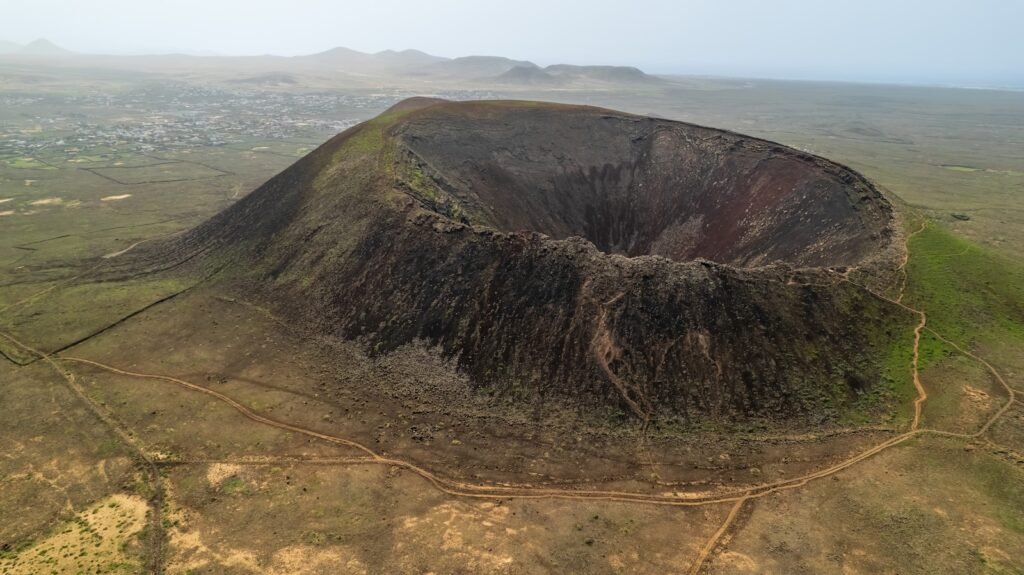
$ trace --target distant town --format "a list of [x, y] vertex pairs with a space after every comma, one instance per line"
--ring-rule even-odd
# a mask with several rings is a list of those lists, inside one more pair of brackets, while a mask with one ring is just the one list
[[[0, 121], [0, 157], [74, 154], [101, 149], [121, 153], [134, 152], [143, 153], [174, 149], [190, 149], [258, 140], [280, 140], [303, 137], [320, 139], [348, 128], [411, 94], [397, 91], [362, 95], [271, 92], [267, 91], [214, 89], [175, 83], [163, 83], [119, 94], [101, 93], [78, 95], [44, 95], [0, 94], [0, 107], [9, 112]], [[478, 91], [453, 91], [436, 94], [439, 98], [454, 100], [493, 98], [494, 94]]]

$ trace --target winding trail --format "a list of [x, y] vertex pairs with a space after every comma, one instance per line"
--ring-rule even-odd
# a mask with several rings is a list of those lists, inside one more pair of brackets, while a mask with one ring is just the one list
[[923, 220], [919, 229], [908, 235], [905, 241], [904, 252], [898, 270], [901, 275], [901, 282], [896, 299], [890, 299], [850, 280], [848, 274], [843, 276], [843, 280], [857, 286], [879, 298], [899, 306], [919, 316], [919, 322], [915, 328], [914, 333], [912, 368], [912, 380], [917, 392], [917, 396], [914, 401], [914, 413], [911, 425], [911, 430], [919, 429], [922, 415], [923, 403], [927, 400], [928, 394], [920, 379], [919, 366], [921, 333], [927, 326], [927, 317], [924, 311], [911, 308], [902, 303], [908, 282], [908, 275], [907, 268], [910, 257], [910, 242], [913, 237], [925, 231], [928, 221]]
[[939, 334], [928, 328], [929, 333], [941, 341], [949, 345], [964, 355], [982, 364], [1007, 392], [1008, 400], [978, 431], [969, 436], [975, 438], [983, 436], [997, 420], [1001, 418], [1012, 406], [1014, 402], [1019, 402], [1018, 391], [1007, 382], [989, 362]]
[[[342, 463], [387, 465], [407, 470], [425, 479], [440, 491], [453, 496], [468, 498], [564, 499], [635, 503], [682, 507], [696, 507], [732, 502], [734, 506], [723, 525], [703, 547], [690, 573], [698, 573], [722, 537], [733, 523], [745, 502], [772, 494], [801, 487], [814, 480], [831, 476], [883, 451], [919, 435], [927, 434], [964, 439], [974, 439], [984, 434], [1011, 406], [1016, 399], [1015, 392], [990, 364], [970, 353], [965, 354], [982, 362], [1006, 389], [1009, 395], [1008, 402], [987, 421], [985, 425], [973, 434], [966, 434], [916, 428], [889, 439], [838, 463], [800, 477], [768, 483], [752, 487], [704, 496], [657, 495], [631, 492], [475, 484], [442, 477], [410, 462], [385, 456], [356, 441], [320, 432], [260, 415], [227, 395], [175, 377], [129, 371], [89, 359], [65, 356], [55, 357], [25, 345], [8, 334], [0, 333], [1, 337], [29, 352], [38, 355], [64, 378], [80, 398], [115, 429], [121, 429], [89, 399], [75, 380], [74, 374], [61, 368], [58, 361], [82, 364], [124, 376], [164, 381], [216, 398], [255, 422], [352, 448], [364, 453], [367, 457], [338, 460]], [[129, 434], [121, 430], [119, 435], [142, 455], [147, 463], [155, 469], [156, 464]]]
[[[696, 507], [728, 503], [734, 503], [721, 526], [702, 547], [690, 570], [691, 575], [700, 572], [747, 502], [776, 493], [801, 487], [812, 481], [831, 476], [881, 452], [921, 435], [929, 435], [970, 440], [983, 436], [1018, 400], [1017, 393], [990, 363], [927, 328], [927, 314], [902, 303], [907, 281], [906, 268], [909, 257], [909, 249], [900, 266], [903, 278], [897, 298], [889, 298], [855, 282], [840, 273], [840, 281], [846, 281], [881, 299], [918, 315], [919, 321], [914, 331], [912, 374], [918, 395], [914, 402], [914, 416], [909, 430], [886, 440], [844, 460], [802, 476], [713, 494], [681, 495], [652, 494], [621, 491], [471, 483], [441, 476], [406, 460], [389, 457], [353, 440], [324, 433], [259, 414], [227, 395], [176, 377], [131, 371], [85, 358], [48, 354], [28, 346], [9, 334], [0, 332], [0, 337], [42, 359], [59, 374], [77, 396], [133, 450], [150, 471], [160, 505], [163, 497], [161, 478], [157, 465], [163, 463], [152, 458], [133, 435], [89, 398], [71, 371], [63, 368], [59, 362], [79, 364], [123, 376], [162, 381], [204, 394], [224, 403], [254, 422], [357, 450], [366, 456], [332, 460], [340, 464], [379, 464], [404, 469], [421, 477], [442, 492], [456, 497], [486, 499], [503, 498], [530, 499], [555, 499], [633, 503], [680, 507]], [[974, 433], [957, 433], [921, 427], [922, 406], [928, 395], [919, 378], [920, 339], [924, 330], [985, 366], [1007, 392], [1007, 402]], [[153, 513], [152, 572], [160, 573], [163, 539], [159, 513]], [[4, 311], [16, 305], [35, 300], [56, 288], [55, 285], [0, 310]], [[139, 242], [108, 257], [117, 257], [143, 242]], [[89, 270], [58, 285], [62, 285], [88, 274]], [[908, 239], [926, 228], [927, 222]]]
[[967, 435], [921, 429], [909, 431], [889, 439], [845, 460], [803, 476], [725, 492], [713, 495], [663, 495], [607, 490], [590, 490], [478, 484], [465, 482], [443, 477], [405, 460], [385, 456], [354, 440], [328, 434], [260, 415], [227, 395], [175, 377], [130, 371], [84, 358], [65, 356], [54, 357], [24, 345], [9, 335], [0, 333], [0, 336], [41, 357], [78, 389], [84, 400], [89, 401], [74, 381], [73, 375], [60, 368], [58, 361], [82, 364], [124, 376], [168, 382], [210, 396], [223, 402], [247, 418], [255, 422], [358, 450], [369, 456], [366, 462], [393, 466], [405, 469], [425, 479], [441, 491], [454, 496], [476, 498], [491, 498], [502, 497], [536, 499], [542, 498], [640, 503], [684, 507], [694, 507], [763, 497], [769, 494], [800, 487], [811, 481], [832, 475], [882, 451], [923, 433], [936, 433], [956, 437], [976, 437]]
[[[916, 435], [929, 434], [938, 436], [971, 440], [980, 438], [1019, 400], [1015, 389], [1011, 387], [992, 365], [983, 359], [942, 336], [927, 326], [927, 314], [922, 310], [915, 309], [903, 303], [909, 277], [907, 270], [910, 257], [910, 240], [927, 229], [929, 221], [924, 219], [919, 228], [906, 237], [903, 256], [897, 269], [901, 278], [896, 298], [890, 298], [850, 279], [850, 270], [843, 272], [834, 272], [841, 282], [847, 282], [877, 298], [895, 305], [917, 315], [919, 320], [914, 330], [914, 341], [912, 351], [912, 380], [918, 395], [913, 402], [914, 412], [909, 431], [880, 444], [855, 457], [823, 471], [830, 476], [836, 466], [844, 468], [888, 448], [899, 444]], [[976, 432], [969, 434], [949, 432], [935, 429], [921, 429], [923, 406], [928, 397], [927, 391], [920, 379], [920, 350], [921, 334], [925, 330], [961, 353], [981, 363], [1000, 382], [1007, 394], [1007, 401]], [[794, 485], [780, 485], [738, 500], [722, 526], [708, 541], [695, 559], [690, 574], [698, 575], [719, 541], [731, 526], [744, 503], [748, 500], [781, 490], [804, 485], [811, 480], [826, 475], [809, 474]], [[962, 255], [969, 251], [970, 245], [960, 252], [951, 256]], [[789, 285], [798, 285], [790, 278]]]
[[919, 322], [914, 330], [914, 341], [912, 351], [912, 380], [918, 395], [913, 401], [914, 411], [910, 429], [915, 430], [919, 429], [922, 417], [923, 405], [928, 397], [927, 391], [920, 379], [920, 349], [921, 335], [927, 324], [927, 317], [925, 312], [910, 308], [895, 300], [889, 300], [896, 304], [919, 315]]
[[912, 238], [917, 235], [925, 231], [927, 227], [928, 220], [924, 219], [921, 224], [920, 228], [908, 235], [905, 240], [905, 246], [903, 255], [901, 259], [901, 263], [896, 270], [901, 274], [901, 282], [895, 302], [902, 302], [905, 292], [908, 280], [908, 274], [906, 269], [909, 262], [910, 254], [909, 245]]
[[150, 242], [157, 241], [178, 235], [184, 232], [184, 230], [180, 230], [149, 238], [146, 238], [138, 241], [121, 250], [106, 254], [100, 257], [103, 259], [110, 259], [118, 257], [132, 250], [138, 246]]
[[400, 467], [422, 477], [444, 492], [454, 496], [486, 498], [504, 497], [537, 499], [542, 498], [611, 501], [690, 507], [760, 498], [770, 494], [803, 486], [812, 481], [830, 476], [874, 455], [919, 435], [928, 434], [965, 439], [977, 438], [1005, 413], [1015, 399], [1015, 395], [1011, 395], [1006, 405], [994, 414], [978, 432], [967, 434], [920, 428], [902, 433], [835, 464], [802, 476], [712, 495], [687, 496], [683, 495], [661, 495], [609, 490], [589, 490], [528, 486], [491, 485], [465, 482], [440, 476], [410, 462], [382, 455], [363, 444], [353, 440], [313, 430], [258, 414], [236, 400], [220, 392], [171, 376], [134, 372], [84, 358], [61, 355], [55, 360], [82, 364], [124, 376], [168, 382], [218, 399], [252, 421], [358, 450], [370, 457], [365, 462]]
[[159, 575], [163, 573], [163, 545], [165, 539], [162, 510], [164, 506], [165, 493], [162, 477], [153, 459], [147, 452], [142, 444], [133, 435], [130, 429], [122, 424], [89, 397], [72, 372], [61, 368], [52, 356], [31, 347], [7, 334], [0, 332], [0, 337], [29, 352], [37, 355], [57, 372], [80, 401], [103, 423], [110, 429], [133, 454], [146, 470], [153, 488], [153, 493], [147, 501], [151, 509], [148, 514], [150, 551], [147, 563], [149, 572]]
[[125, 248], [121, 250], [106, 254], [102, 256], [102, 259], [108, 259], [115, 258], [128, 252], [135, 248], [137, 246], [152, 240], [153, 239], [145, 239], [134, 243]]
[[[928, 397], [927, 392], [920, 379], [919, 360], [920, 362], [920, 350], [921, 332], [925, 329], [927, 322], [926, 314], [922, 311], [912, 310], [919, 314], [919, 322], [915, 328], [914, 333], [914, 340], [912, 356], [912, 380], [917, 392], [917, 396], [913, 403], [914, 409], [914, 413], [911, 425], [911, 430], [919, 430], [924, 403]], [[894, 301], [898, 305], [904, 305]]]

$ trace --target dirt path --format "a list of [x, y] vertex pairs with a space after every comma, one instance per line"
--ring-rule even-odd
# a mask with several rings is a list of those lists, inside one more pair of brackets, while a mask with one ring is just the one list
[[[59, 373], [79, 398], [147, 463], [161, 496], [160, 477], [156, 464], [134, 438], [89, 398], [77, 382], [73, 373], [60, 367], [58, 361], [77, 363], [124, 376], [164, 381], [210, 396], [228, 405], [247, 418], [258, 423], [355, 449], [363, 453], [365, 457], [333, 459], [336, 464], [380, 464], [405, 469], [423, 478], [441, 492], [458, 497], [491, 499], [496, 498], [594, 500], [685, 507], [693, 507], [729, 503], [734, 504], [722, 525], [702, 547], [690, 570], [691, 574], [699, 573], [733, 523], [746, 502], [775, 493], [801, 487], [815, 480], [831, 476], [881, 452], [917, 436], [926, 434], [963, 439], [976, 439], [986, 433], [994, 423], [1006, 413], [1017, 399], [1016, 393], [990, 363], [927, 328], [927, 315], [902, 303], [906, 285], [906, 267], [909, 256], [909, 250], [900, 267], [903, 272], [903, 279], [897, 298], [893, 299], [877, 293], [842, 276], [841, 281], [847, 281], [881, 299], [901, 307], [919, 316], [920, 320], [915, 329], [912, 366], [913, 380], [919, 396], [914, 401], [914, 417], [909, 431], [904, 432], [837, 463], [803, 476], [710, 495], [656, 495], [641, 493], [544, 487], [474, 484], [443, 477], [407, 461], [385, 456], [356, 441], [320, 432], [258, 414], [229, 396], [181, 379], [165, 375], [134, 372], [84, 358], [62, 356], [54, 357], [30, 347], [7, 334], [0, 333], [0, 337], [25, 350], [38, 356]], [[965, 355], [981, 363], [1007, 391], [1008, 401], [975, 433], [968, 434], [921, 428], [921, 409], [928, 395], [919, 378], [919, 351], [921, 334], [925, 329]], [[159, 513], [154, 513], [154, 572], [160, 573], [162, 536]], [[34, 301], [57, 286], [52, 286], [20, 302], [9, 305], [4, 310], [27, 301]], [[138, 244], [134, 244], [126, 249], [109, 256], [115, 257], [128, 251]], [[926, 223], [908, 239], [926, 228]]]
[[[910, 240], [927, 229], [928, 220], [924, 220], [919, 228], [907, 236], [904, 253], [897, 271], [902, 275], [896, 299], [887, 297], [850, 279], [849, 271], [837, 274], [841, 281], [847, 282], [869, 293], [875, 297], [898, 306], [917, 315], [920, 319], [914, 330], [914, 341], [912, 351], [912, 380], [918, 395], [913, 402], [914, 412], [909, 431], [877, 446], [834, 467], [846, 467], [919, 434], [928, 434], [965, 439], [975, 439], [980, 437], [1018, 401], [1016, 392], [988, 362], [938, 334], [927, 326], [927, 316], [924, 311], [912, 308], [903, 303], [908, 281], [907, 267], [910, 259]], [[926, 329], [932, 335], [953, 347], [965, 355], [979, 362], [997, 379], [1007, 392], [1007, 402], [973, 434], [964, 434], [921, 428], [923, 406], [928, 397], [927, 391], [920, 379], [920, 345], [922, 332]], [[696, 575], [701, 571], [709, 556], [732, 523], [747, 498], [737, 501], [722, 527], [707, 542], [696, 559], [690, 573]], [[779, 485], [756, 495], [761, 496], [783, 489], [792, 488], [788, 485]], [[792, 487], [800, 486], [817, 477], [811, 474]], [[797, 283], [790, 279], [790, 284]], [[829, 472], [832, 468], [823, 471]]]
[[101, 259], [108, 259], [115, 258], [124, 254], [132, 250], [137, 246], [150, 240], [147, 239], [136, 242], [125, 248], [121, 250], [103, 255]]
[[909, 248], [910, 240], [915, 236], [925, 231], [928, 221], [924, 219], [919, 229], [908, 235], [905, 241], [905, 247], [903, 256], [898, 271], [901, 275], [901, 281], [897, 296], [895, 299], [896, 303], [902, 302], [905, 292], [908, 279], [906, 268], [909, 262], [910, 252]]
[[721, 526], [709, 539], [701, 549], [689, 572], [690, 575], [698, 575], [710, 554], [713, 552], [718, 543], [728, 530], [735, 520], [748, 498], [742, 498], [735, 503]]
[[[133, 372], [84, 358], [70, 357], [55, 358], [22, 343], [9, 335], [0, 333], [0, 337], [38, 356], [58, 371], [81, 398], [105, 421], [109, 419], [85, 394], [75, 380], [74, 374], [61, 368], [56, 361], [78, 363], [125, 376], [166, 381], [215, 398], [229, 405], [248, 419], [270, 426], [356, 449], [368, 457], [339, 460], [339, 464], [381, 464], [405, 469], [425, 479], [441, 492], [458, 497], [491, 499], [496, 498], [594, 500], [685, 507], [695, 507], [732, 502], [734, 506], [722, 527], [704, 546], [690, 573], [699, 573], [721, 538], [731, 525], [745, 502], [783, 491], [801, 487], [814, 480], [831, 476], [883, 451], [919, 435], [928, 434], [965, 439], [974, 439], [984, 434], [1010, 407], [1016, 399], [1015, 392], [989, 363], [949, 342], [970, 357], [982, 362], [1010, 394], [1007, 403], [988, 420], [983, 427], [973, 434], [954, 433], [917, 427], [887, 440], [851, 457], [825, 468], [799, 477], [713, 495], [686, 496], [674, 495], [654, 495], [640, 493], [541, 487], [473, 484], [443, 477], [407, 461], [384, 456], [356, 441], [323, 433], [260, 415], [226, 395], [178, 378], [164, 375]], [[144, 450], [122, 430], [112, 423], [126, 441], [131, 441], [136, 450], [145, 456]], [[146, 455], [145, 460], [156, 469], [154, 462]]]
[[159, 575], [163, 572], [163, 545], [165, 537], [163, 521], [164, 493], [163, 481], [159, 470], [144, 448], [133, 436], [132, 432], [88, 396], [72, 372], [62, 369], [52, 356], [35, 349], [0, 331], [0, 337], [29, 352], [37, 355], [58, 373], [70, 389], [102, 423], [106, 425], [133, 454], [138, 463], [146, 469], [154, 492], [148, 502], [150, 507], [149, 518], [149, 535], [150, 555], [147, 565], [149, 572]]
[[924, 311], [911, 308], [902, 303], [908, 282], [908, 275], [907, 268], [910, 257], [910, 242], [913, 237], [925, 231], [928, 221], [924, 220], [921, 224], [920, 228], [908, 235], [905, 241], [904, 253], [898, 271], [901, 275], [901, 281], [896, 299], [891, 299], [851, 280], [848, 274], [843, 276], [843, 280], [855, 285], [879, 298], [904, 308], [918, 315], [919, 322], [914, 331], [914, 337], [912, 367], [912, 379], [917, 392], [917, 396], [914, 401], [914, 413], [911, 425], [911, 430], [919, 429], [923, 408], [923, 404], [927, 399], [928, 395], [920, 379], [919, 370], [920, 344], [922, 330], [926, 327], [927, 317]]
[[118, 257], [132, 250], [142, 244], [167, 238], [183, 233], [183, 231], [176, 231], [170, 233], [141, 240], [136, 242], [121, 250], [103, 255], [101, 259], [110, 259]]
[[919, 322], [915, 328], [914, 333], [914, 341], [912, 355], [912, 380], [917, 392], [917, 396], [913, 402], [914, 408], [914, 413], [911, 425], [911, 430], [917, 430], [920, 426], [924, 401], [925, 402], [928, 397], [927, 392], [920, 379], [920, 372], [919, 367], [921, 334], [927, 323], [927, 319], [926, 314], [922, 311], [912, 310], [919, 314]]
[[81, 364], [124, 376], [164, 381], [213, 397], [225, 403], [247, 418], [256, 422], [355, 449], [369, 456], [366, 462], [393, 466], [408, 470], [427, 480], [440, 490], [453, 496], [489, 498], [500, 497], [525, 498], [545, 498], [631, 502], [675, 506], [698, 506], [752, 499], [803, 486], [812, 481], [830, 476], [878, 453], [922, 434], [930, 434], [967, 439], [977, 438], [1009, 408], [1004, 406], [980, 431], [973, 434], [964, 434], [926, 429], [916, 429], [900, 434], [842, 461], [803, 476], [713, 495], [688, 496], [684, 495], [656, 495], [632, 492], [539, 487], [527, 485], [518, 486], [474, 484], [443, 477], [407, 461], [382, 455], [357, 441], [320, 432], [260, 415], [227, 395], [175, 377], [129, 371], [84, 358], [63, 356], [56, 360]]
[[980, 437], [986, 433], [996, 421], [1002, 417], [1012, 406], [1015, 401], [1019, 401], [1018, 394], [1019, 392], [1006, 381], [991, 364], [982, 358], [966, 350], [957, 344], [947, 339], [931, 329], [927, 329], [933, 336], [954, 348], [959, 352], [983, 365], [989, 372], [1001, 385], [1007, 393], [1008, 400], [978, 431], [971, 435], [971, 437]]

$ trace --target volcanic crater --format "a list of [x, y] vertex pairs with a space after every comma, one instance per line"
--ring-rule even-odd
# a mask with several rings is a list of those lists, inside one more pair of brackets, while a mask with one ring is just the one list
[[892, 207], [874, 185], [845, 166], [774, 143], [716, 129], [594, 108], [529, 102], [451, 102], [414, 98], [336, 137], [200, 227], [148, 253], [174, 251], [217, 263], [238, 288], [312, 334], [359, 341], [371, 355], [387, 354], [415, 342], [425, 342], [458, 366], [479, 389], [522, 402], [561, 402], [582, 410], [643, 420], [719, 421], [782, 420], [788, 423], [826, 424], [867, 406], [881, 413], [893, 405], [895, 393], [882, 365], [905, 332], [909, 319], [897, 306], [846, 280], [850, 273], [883, 283], [895, 276], [901, 254]]
[[631, 256], [656, 255], [677, 261], [706, 259], [743, 268], [782, 262], [800, 266], [852, 266], [891, 242], [891, 208], [881, 195], [859, 175], [839, 165], [771, 143], [697, 126], [585, 109], [529, 107], [499, 111], [467, 118], [456, 105], [410, 118], [392, 132], [411, 161], [453, 200], [459, 211], [442, 211], [445, 215], [507, 231], [531, 230], [559, 240], [579, 235], [604, 252]]

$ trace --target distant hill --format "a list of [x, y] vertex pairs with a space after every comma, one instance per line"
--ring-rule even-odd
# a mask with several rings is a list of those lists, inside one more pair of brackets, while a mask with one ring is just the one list
[[616, 84], [663, 83], [661, 79], [647, 74], [635, 67], [605, 66], [552, 65], [545, 68], [522, 66], [512, 68], [491, 79], [496, 83], [512, 85], [553, 87], [574, 84], [591, 84], [595, 83]]
[[28, 56], [34, 56], [57, 57], [73, 55], [75, 53], [63, 48], [46, 39], [38, 39], [19, 49], [17, 54]]
[[546, 87], [557, 86], [565, 83], [566, 79], [561, 77], [557, 77], [538, 67], [517, 66], [499, 75], [494, 79], [497, 83], [506, 84], [530, 86], [542, 86]]
[[405, 50], [401, 51], [387, 50], [372, 54], [358, 51], [343, 47], [338, 47], [320, 53], [295, 57], [290, 60], [308, 65], [325, 66], [352, 73], [371, 74], [406, 74], [420, 76], [432, 76], [470, 80], [495, 77], [517, 68], [540, 69], [535, 63], [496, 56], [470, 56], [451, 59], [436, 56], [417, 50]]
[[305, 60], [315, 60], [323, 62], [336, 63], [363, 62], [369, 59], [372, 55], [343, 47], [336, 47], [331, 49], [321, 52], [303, 56], [298, 56], [294, 59]]
[[647, 74], [635, 67], [617, 66], [581, 66], [560, 64], [549, 66], [543, 70], [554, 77], [563, 77], [578, 80], [590, 80], [603, 82], [616, 83], [663, 82], [658, 78]]
[[249, 84], [263, 86], [285, 86], [298, 84], [299, 82], [297, 78], [291, 74], [270, 72], [258, 75], [228, 80], [229, 83], [240, 84]]
[[284, 87], [310, 82], [317, 83], [337, 81], [341, 78], [350, 83], [379, 82], [383, 79], [450, 82], [549, 88], [612, 84], [660, 83], [664, 81], [635, 68], [619, 66], [582, 66], [559, 64], [542, 68], [533, 62], [497, 56], [474, 55], [452, 59], [433, 55], [417, 50], [386, 50], [375, 53], [368, 53], [344, 47], [337, 47], [317, 53], [291, 57], [269, 55], [255, 56], [204, 56], [184, 54], [116, 55], [80, 54], [65, 49], [43, 38], [24, 46], [0, 41], [0, 53], [6, 57], [33, 59], [38, 66], [49, 59], [62, 66], [73, 64], [89, 66], [94, 69], [133, 70], [170, 74], [203, 72], [209, 78], [219, 78], [227, 83], [261, 86]]
[[401, 51], [387, 50], [373, 54], [358, 51], [342, 47], [338, 47], [326, 51], [310, 55], [294, 57], [296, 61], [326, 65], [350, 72], [371, 73], [405, 71], [418, 69], [445, 61], [445, 58], [430, 55], [418, 50], [407, 50]]
[[387, 50], [372, 55], [373, 59], [378, 62], [396, 67], [417, 66], [422, 66], [434, 64], [449, 60], [445, 58], [428, 54], [422, 51], [409, 49], [401, 51]]
[[586, 84], [663, 84], [665, 80], [646, 74], [639, 69], [617, 65], [581, 65], [555, 64], [545, 68], [516, 67], [489, 80], [501, 85], [551, 87]]
[[529, 68], [540, 69], [537, 65], [531, 62], [514, 60], [505, 57], [485, 56], [467, 56], [441, 62], [431, 67], [429, 71], [447, 75], [470, 79], [487, 78], [501, 75], [515, 68]]

